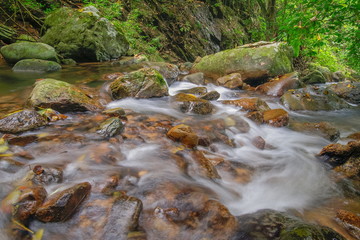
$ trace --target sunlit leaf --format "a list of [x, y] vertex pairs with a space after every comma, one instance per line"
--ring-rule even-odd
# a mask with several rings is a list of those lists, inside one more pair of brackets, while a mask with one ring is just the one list
[[43, 235], [44, 231], [44, 229], [40, 229], [32, 236], [32, 240], [42, 240]]

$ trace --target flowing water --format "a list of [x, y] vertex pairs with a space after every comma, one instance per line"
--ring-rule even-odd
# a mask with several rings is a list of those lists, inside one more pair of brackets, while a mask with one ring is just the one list
[[[167, 97], [150, 99], [126, 99], [107, 103], [106, 108], [122, 107], [128, 112], [128, 122], [125, 126], [125, 137], [110, 142], [99, 137], [95, 129], [104, 116], [93, 113], [69, 113], [67, 119], [55, 122], [44, 128], [22, 134], [42, 136], [45, 140], [29, 144], [23, 147], [15, 146], [12, 151], [26, 151], [32, 155], [33, 159], [29, 160], [19, 157], [13, 159], [17, 164], [6, 159], [0, 159], [0, 199], [4, 198], [24, 177], [31, 167], [38, 165], [60, 166], [64, 173], [64, 182], [60, 184], [52, 184], [46, 187], [48, 193], [77, 183], [86, 181], [91, 182], [93, 189], [88, 202], [98, 199], [99, 190], [109, 176], [121, 172], [122, 184], [119, 188], [127, 192], [127, 195], [141, 198], [145, 210], [166, 204], [163, 198], [148, 200], [144, 194], [167, 182], [175, 182], [180, 186], [190, 186], [212, 199], [218, 199], [235, 216], [254, 212], [260, 209], [293, 210], [301, 212], [320, 206], [330, 199], [335, 198], [341, 195], [326, 166], [315, 157], [329, 141], [317, 135], [296, 132], [286, 127], [277, 128], [266, 125], [258, 125], [247, 118], [238, 108], [215, 101], [216, 112], [209, 116], [197, 116], [180, 112]], [[198, 149], [232, 164], [241, 168], [244, 172], [235, 176], [224, 170], [218, 170], [220, 178], [210, 179], [201, 174], [191, 156], [183, 155], [188, 165], [186, 169], [182, 169], [173, 157], [175, 143], [166, 138], [165, 131], [151, 132], [146, 128], [160, 122], [172, 125], [184, 123], [195, 129], [206, 129], [209, 125], [213, 127], [220, 121], [225, 122], [224, 135], [235, 142], [233, 147], [221, 141], [216, 141], [209, 147], [199, 147]], [[35, 79], [49, 77], [73, 83], [89, 85], [100, 89], [102, 84], [101, 75], [105, 73], [124, 72], [133, 70], [108, 64], [84, 64], [65, 68], [58, 73], [42, 74], [14, 73], [6, 66], [0, 66], [0, 104], [8, 104], [8, 96], [15, 98], [13, 105], [3, 108], [2, 113], [17, 107], [24, 99]], [[331, 112], [289, 112], [292, 120], [308, 122], [328, 121], [339, 129], [342, 137], [360, 130], [360, 112], [352, 110], [343, 110]], [[44, 239], [85, 239], [92, 231], [81, 228], [75, 231], [73, 226], [79, 223], [79, 215], [66, 222], [46, 224], [35, 221], [29, 226], [33, 230], [45, 228]], [[232, 99], [255, 94], [237, 90], [231, 90], [211, 85], [204, 86], [209, 90], [217, 90], [221, 95], [220, 100]], [[170, 86], [169, 94], [173, 95], [182, 90], [198, 86], [187, 82], [176, 82]], [[283, 108], [277, 98], [260, 96], [273, 108]], [[266, 148], [262, 150], [254, 146], [253, 139], [260, 136], [266, 141]], [[0, 228], [6, 228], [9, 217], [2, 213], [0, 217]], [[246, 122], [250, 127], [248, 131], [242, 130]], [[7, 239], [4, 234], [0, 239]], [[346, 143], [346, 139], [339, 142]]]

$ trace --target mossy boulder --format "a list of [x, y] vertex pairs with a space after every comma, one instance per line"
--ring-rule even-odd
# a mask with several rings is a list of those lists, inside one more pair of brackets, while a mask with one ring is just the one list
[[240, 73], [243, 81], [250, 83], [252, 79], [266, 78], [285, 74], [293, 71], [292, 60], [293, 51], [291, 47], [285, 43], [281, 42], [271, 43], [264, 42], [266, 43], [259, 43], [246, 45], [233, 49], [222, 51], [215, 54], [206, 56], [193, 66], [192, 71], [195, 72], [203, 72], [208, 77], [215, 79], [233, 73]]
[[34, 87], [28, 100], [28, 105], [38, 108], [51, 108], [62, 113], [66, 112], [79, 111], [93, 111], [98, 109], [99, 107], [98, 103], [92, 98], [83, 90], [69, 83], [53, 79], [43, 79], [36, 82]]
[[307, 86], [309, 87], [294, 90], [290, 90], [285, 93], [281, 98], [282, 103], [291, 110], [305, 110], [318, 111], [322, 110], [326, 111], [337, 110], [345, 108], [350, 108], [351, 106], [345, 101], [337, 96], [336, 94], [329, 90], [325, 89], [321, 87]]
[[327, 82], [327, 78], [325, 77], [323, 73], [318, 70], [313, 70], [315, 71], [312, 71], [308, 74], [302, 78], [301, 79], [302, 82], [306, 84], [318, 84], [325, 83]]
[[50, 14], [45, 20], [44, 24], [46, 31], [44, 35], [41, 39], [44, 42], [51, 45], [62, 55], [66, 58], [71, 58], [77, 61], [105, 61], [118, 58], [125, 54], [129, 47], [128, 43], [123, 34], [120, 30], [115, 28], [113, 24], [106, 19], [99, 16], [97, 8], [89, 7], [78, 10], [63, 7]]
[[131, 72], [128, 74], [120, 77], [110, 84], [110, 89], [113, 99], [120, 99], [128, 97], [143, 98], [160, 97], [168, 95], [168, 87], [167, 83], [161, 74], [156, 70], [148, 68], [143, 68], [139, 70]]
[[23, 59], [16, 63], [12, 69], [13, 71], [18, 72], [50, 72], [57, 71], [61, 69], [61, 65], [56, 62], [38, 59]]
[[55, 49], [47, 44], [34, 42], [18, 42], [20, 43], [15, 43], [5, 46], [3, 46], [0, 50], [1, 53], [5, 59], [8, 63], [15, 63], [23, 59], [39, 59], [53, 61], [57, 61], [57, 55]]

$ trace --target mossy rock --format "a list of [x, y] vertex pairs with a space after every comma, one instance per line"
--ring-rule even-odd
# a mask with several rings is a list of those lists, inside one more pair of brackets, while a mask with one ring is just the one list
[[11, 63], [15, 63], [23, 59], [37, 59], [53, 61], [57, 61], [57, 57], [55, 49], [49, 45], [43, 43], [31, 42], [18, 42], [20, 43], [15, 43], [5, 46], [3, 46], [0, 50], [1, 53], [7, 62]]
[[109, 138], [114, 136], [118, 134], [124, 129], [124, 125], [118, 117], [111, 117], [100, 124], [99, 129], [97, 132], [102, 136], [105, 138]]
[[318, 84], [325, 83], [327, 82], [327, 78], [323, 75], [323, 73], [318, 70], [314, 70], [307, 75], [305, 77], [301, 78], [301, 81], [306, 84]]
[[44, 21], [46, 31], [44, 35], [41, 39], [44, 42], [54, 46], [57, 51], [66, 58], [71, 58], [77, 61], [105, 61], [119, 58], [127, 52], [129, 46], [127, 41], [120, 30], [115, 28], [108, 20], [99, 16], [97, 8], [89, 7], [78, 10], [63, 7], [53, 12]]
[[301, 223], [297, 223], [295, 224], [290, 226], [286, 229], [281, 232], [279, 240], [330, 240], [328, 239], [335, 240], [344, 240], [346, 239], [333, 230], [329, 228], [321, 226], [311, 224]]
[[120, 77], [110, 84], [110, 89], [113, 99], [120, 99], [128, 97], [141, 98], [146, 98], [168, 96], [168, 88], [167, 83], [161, 74], [156, 70], [148, 68], [143, 68], [137, 71], [134, 71], [126, 75]]
[[28, 100], [28, 105], [38, 108], [51, 108], [62, 113], [66, 112], [85, 111], [96, 111], [99, 107], [98, 103], [94, 99], [90, 97], [81, 89], [69, 83], [53, 79], [44, 79], [36, 82], [34, 87]]
[[295, 111], [299, 110], [303, 110], [318, 111], [322, 110], [326, 111], [337, 110], [345, 108], [349, 108], [351, 107], [347, 102], [340, 98], [334, 93], [321, 87], [317, 87], [307, 86], [309, 87], [294, 90], [290, 90], [285, 93], [281, 98], [282, 103], [288, 108]]
[[193, 66], [192, 71], [195, 72], [203, 72], [208, 77], [215, 79], [233, 73], [240, 73], [243, 80], [248, 82], [252, 79], [256, 79], [270, 77], [285, 74], [293, 71], [292, 60], [292, 56], [293, 52], [291, 47], [285, 43], [279, 42], [277, 43], [270, 43], [247, 45], [238, 48], [222, 51], [215, 54], [206, 56]]
[[43, 60], [37, 59], [23, 59], [16, 63], [12, 69], [13, 71], [18, 72], [24, 71], [27, 72], [50, 72], [57, 71], [61, 69], [61, 65], [56, 62], [52, 61]]

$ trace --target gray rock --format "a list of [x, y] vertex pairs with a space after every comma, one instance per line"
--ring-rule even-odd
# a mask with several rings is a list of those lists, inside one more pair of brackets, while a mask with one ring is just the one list
[[0, 132], [9, 133], [17, 133], [35, 129], [44, 126], [48, 123], [46, 119], [41, 115], [34, 110], [22, 110], [22, 111], [14, 113], [1, 119], [0, 120]]
[[184, 81], [189, 82], [199, 85], [204, 85], [205, 83], [204, 74], [201, 72], [197, 72], [199, 73], [194, 73], [186, 76], [181, 80]]
[[111, 118], [110, 118], [101, 123], [98, 131], [97, 132], [102, 136], [105, 138], [109, 138], [114, 136], [118, 134], [124, 129], [124, 125], [118, 117], [113, 117]]

